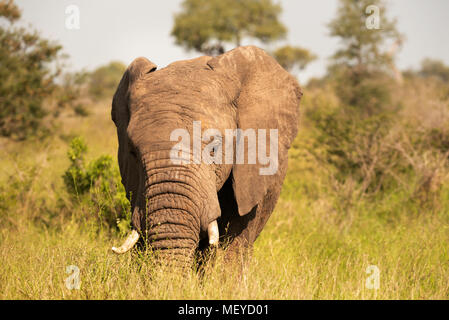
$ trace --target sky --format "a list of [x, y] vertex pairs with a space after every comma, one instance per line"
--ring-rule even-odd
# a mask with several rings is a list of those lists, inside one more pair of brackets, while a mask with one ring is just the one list
[[[47, 38], [59, 42], [69, 56], [68, 65], [70, 70], [92, 70], [113, 60], [117, 60], [128, 64], [136, 57], [145, 56], [161, 68], [174, 61], [195, 57], [201, 54], [194, 52], [188, 52], [174, 43], [174, 39], [170, 34], [173, 24], [173, 15], [180, 10], [181, 0], [30, 0], [15, 0], [16, 4], [22, 9], [22, 19], [25, 24], [29, 24]], [[406, 40], [398, 55], [397, 64], [400, 69], [419, 68], [421, 60], [426, 57], [440, 59], [449, 65], [449, 0], [387, 0], [388, 16], [397, 18], [399, 31], [405, 35]], [[324, 75], [331, 54], [337, 50], [338, 39], [330, 37], [327, 25], [335, 15], [338, 0], [279, 0], [283, 9], [281, 20], [289, 30], [287, 39], [263, 47], [269, 49], [286, 44], [299, 46], [309, 49], [319, 58], [298, 74], [300, 82]], [[79, 29], [68, 29], [65, 24], [71, 12], [65, 13], [69, 5], [75, 5], [79, 10]], [[244, 40], [242, 44], [260, 44], [253, 40]]]

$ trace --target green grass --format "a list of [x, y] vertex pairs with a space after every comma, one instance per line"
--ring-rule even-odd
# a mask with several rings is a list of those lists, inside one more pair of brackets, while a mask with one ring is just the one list
[[[152, 264], [151, 260], [135, 253], [116, 256], [109, 249], [121, 241], [118, 234], [96, 224], [96, 220], [86, 216], [95, 212], [96, 208], [70, 206], [61, 178], [69, 164], [66, 154], [71, 136], [82, 135], [89, 146], [89, 159], [106, 153], [116, 158], [116, 134], [107, 106], [98, 105], [88, 118], [65, 118], [58, 134], [42, 143], [31, 142], [21, 143], [2, 142], [0, 153], [0, 189], [1, 193], [0, 215], [0, 299], [447, 299], [449, 295], [449, 219], [448, 208], [449, 191], [447, 187], [441, 190], [439, 207], [425, 209], [408, 202], [406, 195], [399, 193], [391, 194], [372, 201], [361, 199], [351, 206], [343, 208], [329, 186], [327, 174], [306, 151], [302, 144], [312, 139], [307, 128], [301, 130], [291, 154], [288, 176], [276, 209], [255, 245], [252, 259], [245, 268], [227, 263], [219, 251], [215, 264], [209, 265], [202, 278], [192, 271], [179, 276]], [[80, 270], [81, 285], [79, 291], [66, 289], [66, 267], [75, 264]], [[380, 269], [380, 289], [366, 289], [367, 268], [372, 264]], [[6, 179], [13, 172], [16, 178], [16, 186]], [[37, 168], [30, 174], [31, 167]]]

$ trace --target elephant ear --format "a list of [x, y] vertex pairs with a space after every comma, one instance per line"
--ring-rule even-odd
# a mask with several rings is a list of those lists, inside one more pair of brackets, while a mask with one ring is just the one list
[[[299, 106], [302, 93], [296, 79], [280, 66], [275, 59], [270, 56], [263, 50], [253, 46], [240, 47], [210, 60], [208, 64], [211, 69], [222, 72], [224, 77], [228, 77], [236, 87], [234, 104], [237, 108], [237, 125], [240, 130], [254, 129], [258, 138], [264, 134], [257, 129], [266, 129], [265, 154], [271, 158], [271, 170], [267, 170], [268, 164], [261, 162], [258, 155], [255, 164], [249, 164], [246, 159], [243, 164], [234, 163], [232, 171], [234, 192], [240, 215], [245, 215], [261, 202], [269, 190], [281, 185], [286, 174], [289, 147], [297, 134]], [[274, 144], [271, 151], [269, 146], [277, 141], [274, 132], [271, 136], [270, 129], [277, 129], [278, 137], [277, 142], [277, 157], [273, 157]], [[256, 146], [244, 148], [245, 152]], [[259, 141], [257, 149], [263, 145]]]
[[113, 120], [117, 127], [122, 126], [127, 126], [129, 122], [129, 93], [130, 89], [135, 82], [143, 75], [154, 71], [158, 68], [156, 65], [147, 59], [142, 57], [138, 57], [128, 67], [123, 76], [114, 95], [112, 105], [111, 115]]
[[[127, 133], [127, 129], [130, 119], [130, 113], [129, 106], [130, 94], [133, 89], [134, 85], [144, 74], [155, 71], [158, 67], [146, 58], [141, 57], [134, 60], [128, 67], [123, 76], [113, 97], [111, 115], [112, 119], [116, 125], [119, 145], [118, 158], [121, 175], [123, 184], [127, 192], [128, 196], [132, 193], [136, 194], [136, 186], [130, 184], [137, 179], [133, 179], [132, 175], [136, 174], [130, 164], [130, 153]], [[136, 201], [133, 198], [133, 203]]]

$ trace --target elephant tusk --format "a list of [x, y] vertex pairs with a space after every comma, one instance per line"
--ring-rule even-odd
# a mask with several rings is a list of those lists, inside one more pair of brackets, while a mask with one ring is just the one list
[[219, 234], [218, 225], [216, 220], [213, 220], [208, 226], [208, 230], [209, 244], [214, 246], [218, 245], [219, 239]]
[[128, 236], [120, 248], [112, 247], [112, 251], [118, 254], [122, 254], [130, 250], [137, 242], [139, 238], [139, 234], [136, 230], [132, 230], [132, 231]]

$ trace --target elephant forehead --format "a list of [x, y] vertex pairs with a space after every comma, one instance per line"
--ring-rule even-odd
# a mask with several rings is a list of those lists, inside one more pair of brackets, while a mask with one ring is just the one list
[[171, 112], [192, 120], [192, 121], [231, 122], [235, 121], [235, 111], [232, 104], [236, 94], [230, 90], [222, 77], [210, 70], [202, 68], [183, 65], [177, 66], [162, 69], [144, 78], [135, 85], [131, 93], [130, 113], [132, 115], [138, 113], [153, 113], [161, 117]]
[[[141, 86], [144, 86], [146, 93], [155, 97], [161, 97], [174, 99], [179, 98], [185, 98], [189, 97], [201, 100], [208, 99], [213, 99], [220, 100], [225, 99], [228, 94], [229, 88], [226, 87], [222, 78], [217, 74], [208, 70], [196, 67], [181, 66], [177, 67], [175, 66], [160, 70], [141, 82]], [[139, 90], [141, 94], [143, 92]]]

